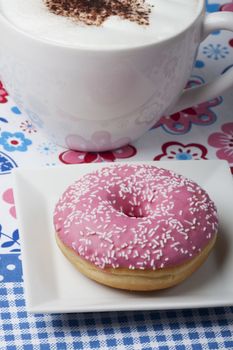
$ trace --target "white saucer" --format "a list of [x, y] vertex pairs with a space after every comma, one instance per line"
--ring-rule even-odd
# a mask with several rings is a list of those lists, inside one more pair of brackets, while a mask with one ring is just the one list
[[197, 272], [181, 285], [161, 292], [145, 293], [135, 293], [116, 290], [98, 284], [81, 275], [66, 259], [57, 247], [55, 241], [53, 223], [53, 212], [56, 201], [68, 185], [84, 174], [100, 167], [107, 166], [115, 166], [104, 163], [33, 169], [20, 168], [15, 170], [15, 196], [22, 249], [23, 270], [27, 307], [29, 311], [37, 313], [80, 312], [105, 311], [169, 309], [220, 306], [233, 305], [233, 281], [232, 277], [233, 257], [233, 182], [227, 163], [223, 161], [171, 161], [169, 162], [141, 162], [173, 170], [192, 179], [204, 187], [217, 205], [220, 221], [219, 239], [215, 248], [208, 260]]

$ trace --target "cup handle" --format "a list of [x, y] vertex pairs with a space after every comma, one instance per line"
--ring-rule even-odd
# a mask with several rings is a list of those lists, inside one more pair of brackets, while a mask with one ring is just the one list
[[[199, 104], [214, 98], [222, 94], [226, 90], [233, 86], [233, 68], [228, 71], [216, 79], [212, 82], [203, 85], [199, 87], [193, 88], [188, 89], [183, 92], [175, 106], [169, 114], [173, 114], [174, 113], [195, 105]], [[218, 12], [206, 16], [205, 20], [204, 18], [202, 40], [203, 40], [212, 32], [220, 29], [233, 31], [233, 13], [229, 12]]]

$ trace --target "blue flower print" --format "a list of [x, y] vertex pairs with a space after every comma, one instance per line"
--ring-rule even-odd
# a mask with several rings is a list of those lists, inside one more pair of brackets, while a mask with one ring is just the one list
[[0, 175], [3, 174], [9, 174], [13, 168], [17, 167], [17, 165], [15, 161], [7, 155], [5, 153], [1, 152], [0, 153]]
[[51, 142], [44, 142], [42, 143], [37, 147], [38, 151], [42, 154], [48, 155], [53, 154], [55, 154], [57, 150], [57, 148], [55, 144]]
[[7, 123], [8, 123], [7, 119], [3, 117], [0, 117], [0, 122]]
[[207, 12], [214, 12], [218, 11], [220, 6], [217, 2], [219, 1], [215, 0], [217, 1], [214, 3], [209, 3], [209, 0], [206, 0], [206, 8]]
[[17, 106], [15, 106], [11, 108], [11, 111], [16, 115], [21, 115], [22, 114], [20, 110]]
[[26, 152], [28, 148], [28, 146], [32, 144], [32, 141], [26, 138], [25, 137], [23, 133], [19, 132], [14, 133], [6, 132], [2, 132], [1, 135], [0, 139], [0, 143], [6, 151], [12, 152], [17, 151], [22, 152]]
[[22, 273], [22, 265], [19, 254], [1, 254], [0, 257], [0, 285], [2, 281], [3, 282], [22, 282], [23, 278]]
[[208, 46], [204, 46], [203, 50], [203, 54], [207, 56], [207, 58], [217, 60], [226, 58], [226, 57], [229, 53], [229, 51], [227, 47], [220, 44], [212, 45], [214, 44], [209, 44]]
[[6, 249], [7, 249], [8, 253], [16, 252], [20, 252], [19, 233], [19, 232], [17, 229], [13, 232], [10, 235], [9, 233], [5, 233], [1, 230], [3, 230], [2, 225], [0, 225], [0, 247]]

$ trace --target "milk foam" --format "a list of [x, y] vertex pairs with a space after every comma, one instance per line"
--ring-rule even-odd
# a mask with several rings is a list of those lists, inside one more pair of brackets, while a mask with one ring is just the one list
[[20, 29], [36, 37], [54, 42], [62, 45], [79, 47], [94, 48], [132, 47], [149, 44], [168, 38], [178, 33], [188, 26], [196, 16], [200, 6], [200, 0], [146, 0], [146, 3], [153, 5], [150, 17], [150, 26], [142, 26], [136, 23], [116, 17], [112, 17], [106, 20], [100, 27], [78, 24], [67, 18], [50, 13], [44, 4], [42, 0], [0, 0], [1, 10], [2, 14], [13, 24]]

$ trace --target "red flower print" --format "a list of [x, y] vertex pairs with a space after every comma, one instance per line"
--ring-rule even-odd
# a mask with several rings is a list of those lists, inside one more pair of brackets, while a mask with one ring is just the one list
[[6, 203], [11, 205], [10, 209], [9, 211], [12, 217], [15, 218], [16, 218], [16, 211], [14, 203], [13, 191], [12, 188], [7, 189], [3, 194], [2, 197], [4, 202], [6, 202]]
[[210, 108], [218, 105], [223, 101], [220, 97], [212, 100], [190, 108], [181, 111], [169, 116], [164, 116], [155, 124], [154, 128], [162, 127], [166, 132], [173, 134], [184, 134], [190, 131], [192, 124], [201, 125], [210, 125], [216, 121], [216, 115]]
[[[225, 160], [232, 164], [233, 164], [233, 123], [227, 123], [221, 126], [221, 128], [222, 132], [218, 132], [214, 133], [209, 137], [208, 141], [209, 145], [218, 149], [216, 153], [217, 157], [220, 159]], [[233, 172], [233, 166], [231, 169], [232, 169]]]
[[181, 143], [177, 142], [167, 142], [169, 143], [165, 143], [162, 147], [162, 151], [163, 153], [155, 157], [154, 160], [194, 160], [207, 159], [206, 157], [207, 153], [207, 149], [202, 145], [194, 143], [189, 144], [185, 145]]
[[[217, 106], [222, 103], [222, 99], [223, 98], [219, 97], [214, 99], [192, 107], [185, 109], [174, 114], [161, 117], [159, 121], [155, 124], [154, 128], [162, 127], [167, 133], [174, 134], [184, 134], [190, 131], [193, 124], [199, 125], [203, 125], [203, 126], [212, 124], [216, 121], [217, 117], [215, 113], [213, 112], [211, 108]], [[187, 83], [187, 88], [198, 86], [204, 83], [203, 79], [199, 77], [195, 76]]]
[[0, 80], [0, 103], [6, 103], [8, 101], [6, 97], [8, 96], [8, 94], [4, 87], [3, 86], [2, 82]]
[[223, 5], [222, 5], [220, 9], [220, 11], [228, 11], [233, 12], [233, 3], [228, 3]]
[[121, 159], [130, 158], [136, 155], [137, 151], [136, 148], [130, 145], [125, 146], [112, 151], [98, 152], [91, 152], [77, 151], [69, 150], [62, 153], [59, 157], [60, 161], [66, 164], [75, 164], [105, 162], [113, 162], [118, 159]]

